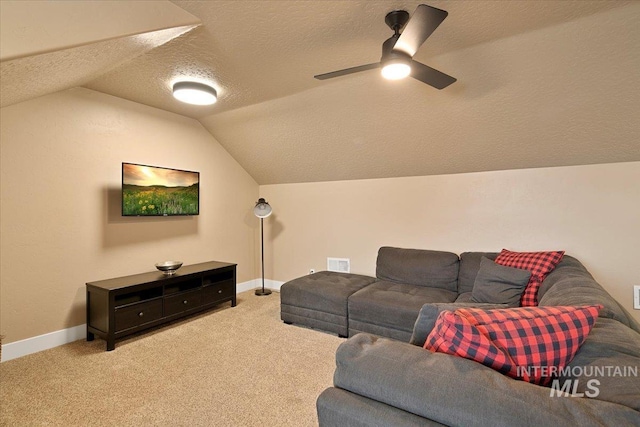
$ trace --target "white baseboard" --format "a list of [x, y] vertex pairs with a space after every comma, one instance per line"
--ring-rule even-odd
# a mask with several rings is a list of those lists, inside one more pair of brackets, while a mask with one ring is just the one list
[[[237, 292], [239, 293], [263, 287], [262, 286], [262, 280], [260, 278], [241, 283], [237, 285]], [[265, 287], [274, 291], [279, 292], [281, 286], [286, 282], [265, 279]]]
[[86, 338], [86, 324], [80, 325], [57, 331], [26, 339], [2, 345], [2, 362], [10, 360], [55, 347], [81, 339]]
[[[78, 340], [86, 338], [86, 324], [80, 325], [34, 337], [2, 345], [1, 359], [0, 362], [3, 362], [52, 348]], [[237, 293], [253, 290], [262, 286], [262, 279], [255, 279], [237, 284]], [[279, 292], [281, 286], [284, 282], [265, 279], [265, 287]]]

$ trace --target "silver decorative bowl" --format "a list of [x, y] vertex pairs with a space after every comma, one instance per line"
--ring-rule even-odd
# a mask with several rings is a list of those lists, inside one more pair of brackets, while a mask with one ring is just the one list
[[162, 271], [163, 274], [168, 275], [172, 275], [182, 266], [183, 262], [179, 261], [167, 261], [160, 263], [156, 263], [155, 266], [158, 270]]

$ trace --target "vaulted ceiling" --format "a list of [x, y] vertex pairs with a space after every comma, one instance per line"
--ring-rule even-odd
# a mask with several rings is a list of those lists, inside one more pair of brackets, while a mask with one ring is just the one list
[[[382, 42], [392, 34], [383, 19], [388, 11], [402, 9], [412, 13], [421, 1], [178, 1], [133, 2], [0, 2], [2, 24], [0, 94], [3, 107], [53, 92], [80, 86], [197, 119], [260, 184], [377, 178], [630, 161], [640, 160], [640, 124], [636, 117], [640, 107], [640, 1], [430, 1], [425, 3], [449, 11], [449, 16], [419, 50], [414, 58], [459, 79], [456, 83], [441, 91], [414, 80], [386, 81], [374, 70], [325, 81], [314, 80], [313, 75], [378, 61]], [[184, 78], [208, 82], [218, 90], [219, 102], [209, 107], [188, 106], [171, 98], [171, 83]]]

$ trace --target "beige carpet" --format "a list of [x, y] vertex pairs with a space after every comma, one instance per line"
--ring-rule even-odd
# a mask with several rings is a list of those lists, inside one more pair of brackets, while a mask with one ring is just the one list
[[105, 341], [97, 338], [94, 342], [79, 341], [0, 364], [0, 425], [15, 426], [124, 426], [133, 425], [197, 426], [317, 426], [315, 401], [320, 392], [332, 384], [336, 349], [343, 340], [334, 335], [285, 324], [279, 318], [279, 293], [260, 298], [246, 291], [238, 295], [238, 305], [233, 309], [228, 302], [212, 311], [116, 342], [116, 350], [105, 352]]

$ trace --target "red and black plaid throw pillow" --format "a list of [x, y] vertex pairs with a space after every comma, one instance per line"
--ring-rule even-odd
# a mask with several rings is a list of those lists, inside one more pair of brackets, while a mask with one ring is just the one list
[[520, 305], [523, 307], [532, 307], [538, 305], [537, 295], [539, 287], [544, 279], [556, 266], [561, 260], [565, 251], [533, 252], [513, 252], [503, 249], [495, 260], [495, 264], [527, 270], [531, 272], [531, 276], [522, 295]]
[[474, 360], [513, 378], [541, 385], [548, 385], [555, 376], [572, 360], [596, 321], [601, 306], [569, 307], [535, 307], [487, 310], [469, 308], [442, 312], [438, 318], [435, 326], [424, 344], [424, 348], [436, 352], [441, 352]]

